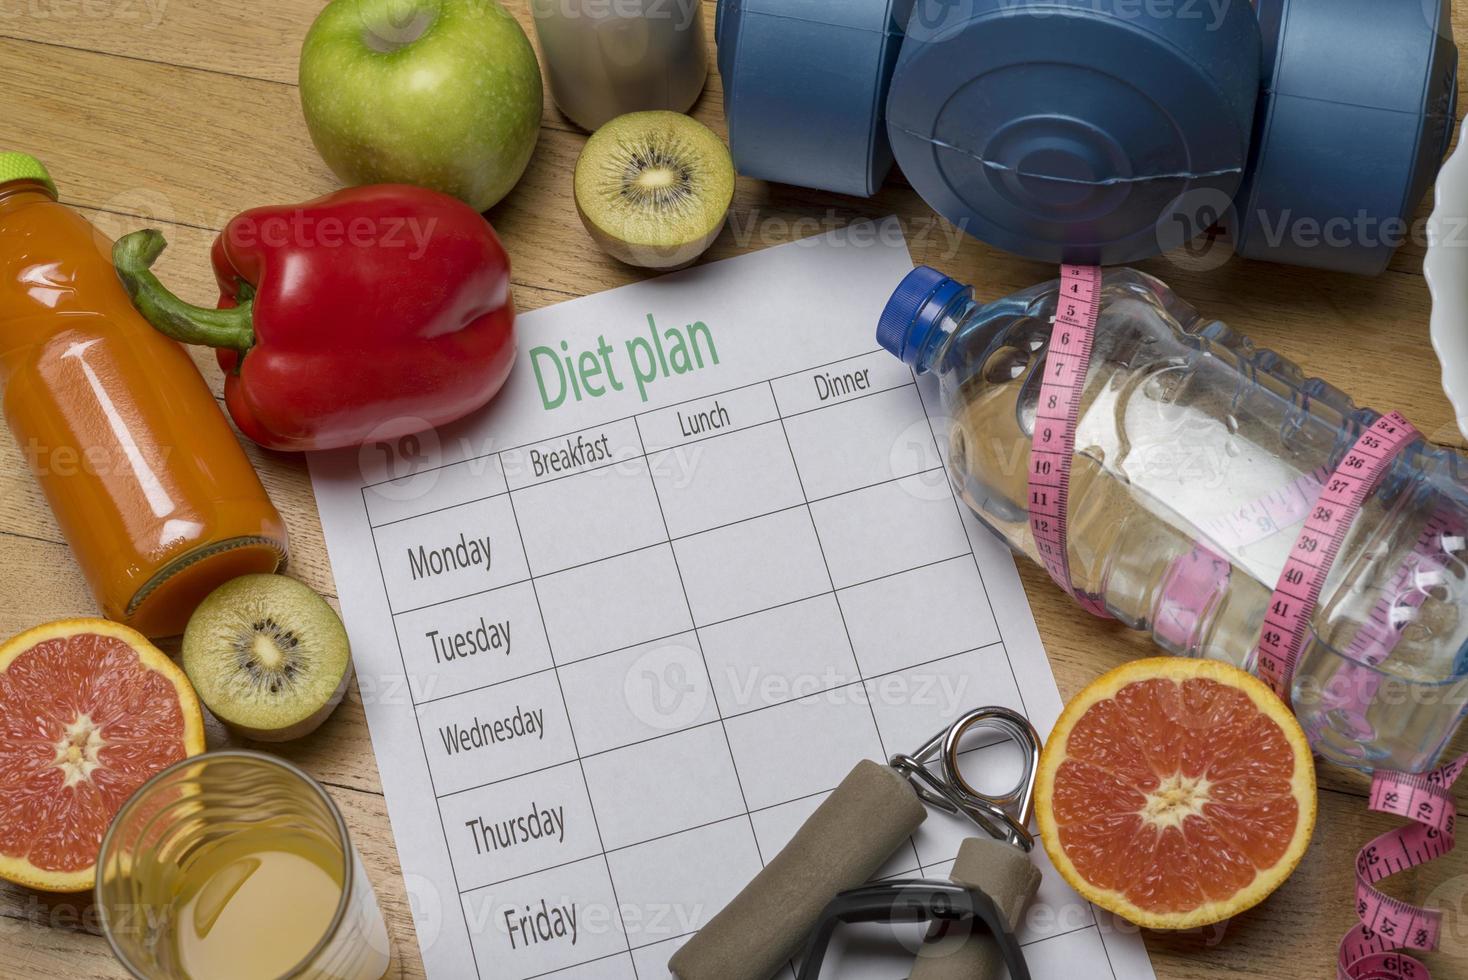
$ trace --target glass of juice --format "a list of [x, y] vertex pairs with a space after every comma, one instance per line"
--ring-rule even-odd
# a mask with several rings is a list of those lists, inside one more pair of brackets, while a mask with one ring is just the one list
[[139, 980], [266, 980], [305, 978], [328, 980], [381, 980], [392, 968], [391, 947], [380, 908], [337, 806], [321, 785], [298, 768], [273, 756], [230, 749], [187, 759], [162, 772], [141, 787], [120, 810], [102, 843], [95, 894], [104, 932], [120, 962]]

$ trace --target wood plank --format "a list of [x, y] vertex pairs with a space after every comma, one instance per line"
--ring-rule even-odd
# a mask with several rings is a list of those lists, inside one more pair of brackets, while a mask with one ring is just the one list
[[[164, 0], [24, 0], [8, 11], [0, 10], [0, 37], [111, 55], [149, 63], [167, 64], [270, 82], [296, 89], [300, 50], [308, 30], [325, 3], [296, 0], [253, 0], [250, 4], [226, 5]], [[704, 0], [706, 40], [710, 69], [706, 91], [692, 113], [712, 126], [723, 117], [723, 95], [712, 32], [717, 0]], [[531, 0], [504, 0], [502, 5], [517, 18], [535, 50], [541, 66], [545, 64], [531, 12]], [[569, 132], [580, 130], [558, 111], [546, 81], [543, 125]]]
[[167, 0], [62, 0], [48, 3], [14, 3], [0, 21], [0, 35], [47, 45], [107, 53], [147, 62], [167, 63], [295, 86], [301, 42], [323, 3], [285, 0], [255, 0], [247, 4], [220, 4]]
[[[64, 977], [91, 980], [125, 980], [129, 975], [116, 960], [103, 939], [69, 927], [70, 923], [81, 921], [85, 911], [73, 903], [59, 903], [62, 907], [52, 915], [49, 906], [36, 908], [35, 919], [13, 917], [7, 912], [0, 912], [0, 946], [4, 951], [4, 960], [0, 964], [0, 976], [8, 978]], [[0, 885], [0, 904], [42, 902], [41, 897], [28, 894], [17, 897], [8, 886]]]
[[[254, 205], [302, 200], [337, 188], [337, 181], [317, 155], [306, 128], [295, 85], [174, 65], [19, 39], [0, 20], [0, 79], [20, 113], [35, 116], [34, 125], [20, 126], [31, 147], [48, 147], [46, 162], [67, 200], [131, 214], [142, 200], [164, 220], [212, 228], [220, 227], [229, 215]], [[726, 136], [721, 99], [712, 91], [699, 103], [698, 116]], [[579, 147], [583, 134], [565, 124], [544, 126], [540, 143], [559, 137]], [[156, 176], [175, 153], [189, 156], [188, 167], [171, 168], [167, 190]], [[529, 176], [547, 168], [538, 156], [530, 162]], [[570, 170], [565, 168], [559, 191], [568, 198]], [[112, 125], [119, 117], [129, 120], [126, 128]]]
[[[1360, 372], [1385, 334], [1390, 354], [1404, 365], [1422, 359], [1425, 334], [1419, 313], [1426, 293], [1419, 277], [1389, 275], [1375, 281], [1256, 263], [1236, 263], [1212, 273], [1192, 272], [1163, 257], [1141, 267], [1170, 281], [1185, 297], [1325, 378], [1351, 377], [1353, 392], [1362, 403], [1400, 407], [1436, 437], [1461, 445], [1445, 398], [1413, 372]], [[742, 181], [734, 218], [709, 257], [715, 259], [785, 242], [862, 217], [899, 213], [916, 258], [977, 284], [983, 297], [1004, 295], [1053, 274], [1048, 267], [1005, 255], [963, 236], [927, 211], [909, 188], [891, 186], [873, 201], [844, 200], [805, 190]], [[593, 286], [600, 289], [642, 278], [588, 247], [563, 185], [581, 141], [565, 134], [549, 134], [541, 141], [543, 163], [493, 216], [515, 258], [521, 303], [529, 309]], [[169, 222], [181, 212], [173, 194], [152, 190], [151, 186], [129, 188], [114, 180], [104, 188], [110, 195], [85, 211], [113, 236], [147, 223], [164, 227], [173, 243], [158, 269], [189, 300], [208, 303], [214, 290], [206, 262], [209, 240], [233, 208], [204, 215], [201, 208], [217, 191], [201, 182], [184, 190], [195, 226]], [[326, 594], [333, 590], [303, 462], [298, 458], [249, 449], [297, 542], [295, 573]], [[160, 84], [170, 73], [220, 88], [208, 101], [234, 101], [226, 89], [250, 89], [237, 95], [245, 101], [272, 90], [258, 82], [63, 50], [41, 49], [46, 56], [78, 62], [64, 66], [69, 76], [85, 77], [85, 64], [95, 63], [129, 77], [137, 71], [159, 76], [137, 90]], [[33, 483], [18, 466], [7, 464], [0, 479], [0, 529], [56, 542], [58, 534]], [[1056, 649], [1071, 630], [1095, 627], [1065, 600], [1043, 623], [1059, 617], [1064, 628], [1046, 627], [1046, 642]], [[1030, 587], [1036, 603], [1055, 597], [1054, 588], [1040, 576]], [[199, 351], [198, 360], [218, 391], [222, 380], [209, 354]], [[263, 117], [289, 110], [289, 105], [265, 105], [252, 127], [270, 132]], [[101, 98], [78, 89], [85, 112], [102, 112]], [[168, 138], [169, 129], [160, 122], [140, 137], [155, 143]], [[62, 161], [80, 169], [95, 165], [68, 148]], [[549, 283], [555, 291], [534, 290], [526, 281]], [[296, 161], [309, 170], [310, 149]], [[539, 230], [554, 228], [549, 243]]]

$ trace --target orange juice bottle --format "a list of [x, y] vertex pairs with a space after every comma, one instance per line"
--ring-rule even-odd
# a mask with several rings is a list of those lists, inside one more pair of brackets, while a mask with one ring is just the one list
[[181, 633], [196, 605], [216, 586], [242, 574], [275, 571], [287, 556], [286, 528], [195, 364], [179, 345], [158, 333], [136, 313], [109, 260], [112, 243], [76, 212], [58, 202], [56, 188], [42, 164], [25, 154], [0, 153], [0, 377], [4, 382], [4, 414], [105, 616], [156, 637]]

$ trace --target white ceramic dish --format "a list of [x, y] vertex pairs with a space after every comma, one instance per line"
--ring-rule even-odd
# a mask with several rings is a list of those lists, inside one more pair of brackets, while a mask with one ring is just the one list
[[1428, 224], [1428, 249], [1424, 265], [1424, 271], [1432, 298], [1431, 340], [1441, 362], [1443, 387], [1452, 404], [1460, 432], [1468, 438], [1468, 151], [1464, 147], [1468, 140], [1464, 140], [1443, 167], [1436, 185], [1435, 207]]

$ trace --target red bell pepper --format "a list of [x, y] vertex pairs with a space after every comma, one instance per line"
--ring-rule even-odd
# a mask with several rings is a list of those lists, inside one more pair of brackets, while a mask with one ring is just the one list
[[159, 231], [146, 229], [118, 240], [113, 262], [136, 307], [159, 330], [182, 343], [213, 346], [226, 376], [225, 403], [242, 433], [266, 448], [290, 451], [323, 450], [390, 440], [461, 418], [487, 403], [505, 383], [515, 359], [514, 312], [507, 254], [487, 221], [469, 206], [438, 192], [404, 185], [380, 185], [346, 189], [303, 205], [256, 208], [232, 219], [213, 244], [212, 259], [221, 294], [218, 310], [188, 305], [164, 287], [150, 269], [167, 244]]

